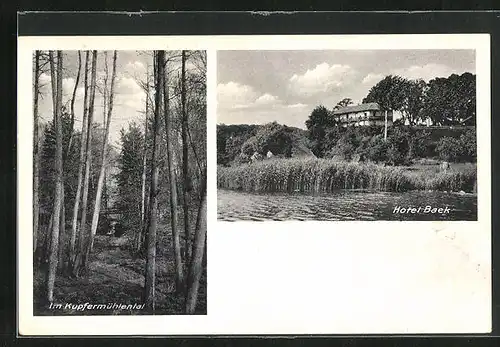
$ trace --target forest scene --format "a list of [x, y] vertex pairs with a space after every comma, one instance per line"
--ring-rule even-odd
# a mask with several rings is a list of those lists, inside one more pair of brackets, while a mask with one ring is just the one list
[[33, 113], [34, 121], [33, 144], [33, 271], [34, 315], [139, 315], [206, 314], [206, 175], [206, 51], [33, 51]]
[[[435, 75], [432, 70], [437, 64], [428, 64], [427, 79], [416, 77], [410, 78], [400, 74], [374, 74], [364, 60], [358, 64], [368, 71], [366, 77], [356, 84], [349, 79], [353, 73], [348, 65], [322, 63], [300, 75], [296, 73], [287, 80], [277, 73], [274, 81], [268, 75], [266, 85], [272, 90], [278, 83], [289, 83], [288, 92], [277, 90], [275, 95], [265, 91], [260, 97], [255, 85], [244, 85], [234, 81], [219, 84], [219, 117], [244, 119], [248, 122], [218, 123], [217, 128], [217, 174], [219, 217], [225, 220], [283, 220], [290, 216], [298, 220], [322, 218], [338, 220], [356, 219], [356, 210], [372, 210], [375, 204], [377, 211], [357, 218], [376, 219], [398, 219], [411, 217], [395, 215], [391, 206], [418, 206], [430, 202], [444, 206], [455, 206], [453, 218], [476, 219], [477, 174], [476, 105], [476, 75], [468, 71], [443, 76]], [[283, 53], [256, 52], [255, 56], [275, 57], [274, 64], [286, 57], [285, 63], [301, 56], [301, 67], [308, 59], [305, 54], [291, 51]], [[248, 103], [231, 108], [227, 102], [231, 95]], [[357, 104], [348, 94], [340, 94], [342, 88], [359, 96]], [[400, 72], [419, 71], [422, 67], [416, 65]], [[417, 217], [442, 219], [451, 218], [449, 215]], [[336, 53], [320, 52], [334, 61]], [[245, 202], [241, 212], [234, 208], [239, 202]], [[338, 89], [337, 94], [328, 90], [328, 85]], [[234, 57], [239, 53], [227, 52], [227, 58]], [[335, 100], [333, 104], [325, 104], [322, 99]], [[282, 211], [284, 205], [290, 207], [291, 213]], [[288, 202], [272, 203], [273, 199], [284, 201], [286, 196]], [[242, 71], [238, 78], [249, 80]], [[319, 103], [314, 104], [311, 95], [315, 95]], [[231, 66], [233, 76], [238, 69]], [[375, 59], [383, 53], [373, 53]], [[293, 119], [298, 125], [290, 125]], [[348, 53], [354, 57], [359, 53]], [[234, 77], [227, 74], [227, 80]]]

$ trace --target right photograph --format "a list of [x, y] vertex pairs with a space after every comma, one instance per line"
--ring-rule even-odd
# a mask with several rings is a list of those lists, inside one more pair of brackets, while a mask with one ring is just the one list
[[219, 221], [373, 221], [473, 221], [477, 220], [476, 50], [444, 49], [440, 50], [416, 49], [350, 50], [217, 51], [217, 209]]

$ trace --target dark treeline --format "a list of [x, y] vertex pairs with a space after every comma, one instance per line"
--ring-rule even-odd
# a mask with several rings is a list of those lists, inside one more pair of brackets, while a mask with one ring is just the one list
[[371, 88], [367, 96], [363, 99], [362, 103], [377, 102], [383, 109], [400, 111], [403, 116], [403, 121], [413, 126], [420, 120], [430, 119], [434, 125], [457, 125], [470, 126], [475, 125], [476, 117], [476, 75], [466, 72], [461, 75], [453, 74], [446, 78], [434, 78], [427, 83], [422, 80], [412, 80], [393, 75], [387, 76]]
[[[125, 299], [133, 303], [144, 302], [146, 312], [193, 313], [206, 311], [206, 252], [206, 54], [201, 51], [170, 51], [138, 52], [148, 63], [145, 75], [134, 77], [146, 95], [142, 121], [130, 122], [120, 133], [120, 148], [112, 146], [109, 139], [113, 122], [119, 115], [115, 110], [118, 76], [119, 52], [78, 51], [77, 69], [68, 69], [67, 53], [36, 51], [34, 57], [34, 203], [33, 239], [35, 288], [35, 313], [45, 311], [49, 304], [66, 300], [63, 293], [73, 287], [76, 300], [114, 301], [113, 295], [121, 292], [117, 287], [143, 280], [141, 292], [123, 289]], [[39, 101], [43, 96], [42, 74], [49, 75], [52, 100], [52, 119], [42, 123], [39, 113]], [[99, 287], [100, 274], [95, 269], [107, 269], [106, 264], [114, 264], [106, 278], [114, 278], [109, 293], [104, 283]], [[70, 77], [76, 82], [68, 100], [63, 100], [63, 79]], [[171, 299], [156, 290], [158, 283], [174, 282]], [[120, 266], [134, 267], [129, 283], [121, 277]], [[95, 122], [97, 96], [102, 100], [102, 124]], [[76, 91], [83, 86], [83, 107], [75, 107]], [[84, 285], [95, 281], [95, 285], [84, 294]], [[75, 119], [82, 119], [81, 128], [75, 129]], [[174, 271], [170, 272], [168, 264], [173, 264]], [[115, 243], [120, 247], [113, 251]]]

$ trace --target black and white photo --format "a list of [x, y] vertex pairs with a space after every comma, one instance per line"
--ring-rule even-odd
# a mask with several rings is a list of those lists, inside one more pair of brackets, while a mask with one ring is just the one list
[[33, 56], [33, 315], [141, 315], [206, 314], [206, 51], [168, 51], [34, 50]]
[[18, 38], [17, 245], [17, 299], [20, 336], [94, 336], [301, 335], [479, 333], [491, 331], [491, 127], [490, 38], [487, 34], [211, 35], [77, 36], [65, 32], [57, 36], [26, 36]]
[[219, 51], [217, 61], [217, 183], [218, 219], [225, 221], [248, 220], [252, 221], [321, 220], [325, 221], [368, 220], [477, 220], [476, 68], [475, 49], [407, 49], [355, 50], [341, 50]]

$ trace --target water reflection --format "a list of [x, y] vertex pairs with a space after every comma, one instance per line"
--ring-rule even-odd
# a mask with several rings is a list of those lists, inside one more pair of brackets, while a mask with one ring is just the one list
[[[420, 221], [443, 220], [477, 220], [477, 196], [468, 194], [464, 195], [444, 192], [429, 192], [415, 191], [402, 193], [382, 192], [350, 191], [342, 191], [321, 195], [279, 193], [275, 194], [253, 194], [219, 189], [217, 194], [218, 206], [218, 219], [225, 221], [249, 220], [253, 221], [314, 220], [327, 221], [368, 220], [397, 220]], [[440, 208], [442, 211], [429, 211], [430, 208]], [[394, 209], [400, 206], [399, 213], [394, 213]]]

